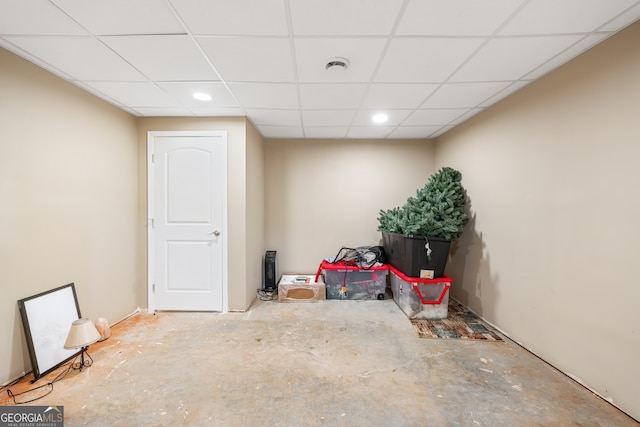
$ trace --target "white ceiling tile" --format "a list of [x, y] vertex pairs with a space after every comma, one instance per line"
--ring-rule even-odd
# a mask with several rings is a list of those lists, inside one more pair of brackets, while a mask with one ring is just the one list
[[142, 114], [130, 108], [122, 106], [119, 107], [119, 108], [124, 111], [134, 116], [139, 117], [137, 116], [142, 116]]
[[454, 128], [456, 126], [450, 125], [448, 126], [444, 126], [429, 136], [429, 138], [435, 138], [441, 136], [445, 133]]
[[524, 77], [526, 79], [536, 79], [563, 64], [569, 61], [608, 37], [608, 34], [593, 34], [585, 37], [581, 40], [545, 63]]
[[93, 95], [104, 100], [105, 101], [114, 105], [126, 111], [130, 111], [129, 109], [130, 107], [121, 103], [121, 102], [109, 97], [105, 94], [97, 89], [91, 86], [84, 82], [75, 80], [73, 83], [80, 88]]
[[581, 39], [581, 36], [572, 35], [570, 36], [548, 36], [534, 37], [500, 38], [491, 40], [486, 44], [466, 63], [460, 68], [450, 80], [454, 82], [471, 81], [493, 81], [516, 80], [521, 78], [543, 63]]
[[427, 84], [375, 83], [370, 86], [360, 108], [367, 109], [383, 109], [406, 108], [417, 108], [438, 86], [438, 84]]
[[512, 84], [501, 91], [497, 93], [493, 96], [487, 99], [478, 106], [485, 108], [496, 103], [514, 93], [530, 83], [530, 81], [517, 81]]
[[595, 30], [634, 4], [636, 0], [547, 0], [529, 0], [525, 7], [500, 30], [499, 35], [560, 34], [587, 32]]
[[[246, 117], [268, 138], [431, 138], [438, 136], [587, 50], [640, 17], [640, 0], [368, 0], [84, 0], [0, 0], [0, 46], [136, 116]], [[343, 74], [325, 71], [326, 61], [334, 57], [345, 57], [350, 65]], [[371, 114], [381, 111], [389, 113], [389, 120], [381, 126], [370, 122]], [[212, 94], [211, 102], [196, 101], [191, 96], [195, 90]]]
[[88, 80], [145, 81], [145, 77], [97, 40], [91, 37], [32, 37], [21, 36], [17, 37], [6, 37], [6, 40], [25, 51], [75, 79], [82, 80]]
[[[369, 82], [376, 67], [385, 44], [385, 39], [377, 38], [301, 38], [295, 39], [296, 59], [299, 81], [304, 83], [309, 82]], [[339, 57], [347, 59], [349, 63], [346, 69], [335, 72], [325, 69], [329, 58]]]
[[278, 126], [294, 126], [301, 127], [300, 111], [296, 110], [263, 109], [248, 109], [247, 112], [253, 123], [258, 126], [262, 125], [269, 126], [267, 125]]
[[262, 108], [285, 109], [299, 109], [297, 92], [295, 84], [291, 84], [281, 83], [277, 84], [273, 83], [228, 83], [230, 89], [244, 108]]
[[366, 139], [378, 139], [385, 138], [394, 130], [394, 126], [369, 126], [355, 127], [351, 126], [347, 133], [347, 138]]
[[258, 129], [264, 138], [303, 138], [304, 136], [303, 131], [301, 127], [274, 126], [257, 126]]
[[202, 48], [222, 77], [225, 81], [246, 82], [258, 81], [267, 82], [293, 82], [295, 78], [290, 42], [287, 38], [232, 37], [223, 37], [203, 36], [197, 38]]
[[111, 0], [95, 1], [73, 0], [51, 0], [76, 21], [80, 22], [90, 32], [95, 35], [122, 35], [145, 34], [184, 34], [185, 30], [166, 3], [155, 0]]
[[245, 116], [244, 110], [240, 108], [234, 108], [200, 107], [190, 107], [189, 109], [195, 116], [202, 117], [241, 117]]
[[206, 2], [201, 0], [171, 0], [172, 4], [187, 26], [192, 34], [201, 35], [281, 35], [286, 36], [288, 33], [285, 4], [283, 0], [219, 0]]
[[9, 35], [81, 35], [86, 34], [83, 28], [67, 16], [46, 0], [19, 1], [15, 0], [4, 0], [0, 2], [0, 7], [2, 11], [0, 14], [0, 34]]
[[640, 2], [633, 7], [624, 12], [615, 18], [599, 29], [601, 31], [617, 31], [637, 21], [640, 17]]
[[484, 108], [473, 108], [468, 111], [468, 112], [457, 118], [450, 124], [454, 125], [457, 125], [462, 123], [474, 116], [484, 110], [482, 109]]
[[75, 78], [66, 73], [65, 73], [49, 64], [36, 56], [31, 54], [12, 43], [8, 40], [0, 37], [0, 47], [1, 47], [15, 54], [41, 68], [50, 72], [67, 81], [74, 81]]
[[[396, 126], [403, 122], [414, 110], [407, 109], [405, 110], [387, 110], [383, 111], [379, 110], [359, 110], [356, 114], [351, 126], [370, 126], [374, 127], [385, 126]], [[372, 117], [378, 113], [384, 113], [388, 115], [388, 120], [382, 124], [377, 124], [372, 121]]]
[[511, 82], [483, 82], [481, 83], [452, 83], [444, 84], [421, 105], [421, 108], [449, 108], [474, 107], [481, 103], [498, 92], [509, 86]]
[[138, 107], [133, 110], [139, 114], [136, 114], [140, 116], [151, 117], [186, 117], [195, 115], [192, 112], [185, 108], [159, 108]]
[[373, 2], [369, 0], [289, 0], [294, 35], [389, 35], [404, 0], [389, 0]]
[[356, 110], [344, 110], [333, 109], [329, 110], [303, 110], [302, 115], [305, 128], [308, 126], [349, 126], [351, 123], [356, 112]]
[[404, 126], [396, 128], [389, 136], [390, 138], [403, 139], [426, 139], [433, 133], [440, 129], [443, 126], [439, 126]]
[[300, 89], [301, 105], [303, 109], [353, 109], [358, 107], [363, 97], [367, 87], [367, 84], [301, 84]]
[[396, 32], [397, 35], [443, 35], [447, 36], [474, 35], [482, 36], [490, 35], [518, 8], [522, 1], [506, 0], [459, 0], [453, 1], [431, 0], [410, 0]]
[[[200, 82], [194, 81], [192, 82], [159, 82], [158, 85], [159, 86], [186, 107], [207, 108], [218, 108], [220, 107], [233, 108], [239, 107], [239, 104], [222, 82]], [[201, 101], [193, 98], [193, 94], [197, 92], [209, 94], [212, 98], [210, 101]]]
[[123, 105], [126, 105], [139, 111], [139, 107], [147, 107], [164, 108], [169, 107], [173, 108], [178, 107], [183, 108], [180, 104], [161, 89], [149, 82], [85, 82], [85, 84], [115, 100]]
[[438, 82], [444, 80], [454, 72], [466, 59], [472, 53], [480, 46], [482, 40], [467, 38], [400, 38], [392, 41], [375, 78], [375, 82], [397, 82], [401, 83], [422, 82]]
[[162, 35], [154, 36], [107, 36], [99, 38], [151, 80], [162, 81], [172, 81], [195, 80], [201, 81], [212, 80], [219, 80], [218, 76], [190, 37], [177, 35], [170, 36]]
[[317, 127], [311, 126], [305, 126], [304, 131], [306, 138], [323, 139], [334, 139], [345, 138], [347, 133], [348, 127], [344, 126], [343, 127], [337, 126], [334, 127], [330, 126]]
[[410, 115], [402, 124], [408, 126], [416, 126], [414, 125], [423, 126], [446, 125], [452, 122], [452, 121], [466, 113], [469, 109], [427, 109], [417, 110]]

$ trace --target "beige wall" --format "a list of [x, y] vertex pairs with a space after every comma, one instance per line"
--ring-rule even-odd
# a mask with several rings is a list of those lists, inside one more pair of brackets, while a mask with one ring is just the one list
[[[249, 259], [247, 245], [247, 191], [247, 128], [246, 119], [240, 117], [220, 118], [139, 118], [138, 123], [138, 177], [139, 209], [138, 223], [140, 227], [139, 236], [141, 243], [138, 256], [140, 260], [138, 297], [147, 305], [147, 232], [146, 228], [147, 208], [147, 131], [204, 130], [227, 131], [227, 151], [228, 167], [227, 172], [228, 280], [228, 301], [230, 310], [244, 310], [255, 296], [257, 288], [254, 283], [249, 283], [254, 274], [248, 274], [248, 263], [260, 265], [260, 259]], [[255, 156], [257, 143], [255, 137], [250, 142], [251, 156]], [[251, 183], [260, 181], [259, 172], [251, 171]], [[260, 225], [255, 225], [256, 220], [253, 216], [250, 223], [254, 231], [260, 230]], [[251, 190], [256, 195], [260, 190]], [[253, 292], [248, 292], [249, 287]]]
[[448, 269], [454, 278], [453, 295], [550, 363], [577, 378], [635, 417], [640, 418], [638, 399], [640, 395], [640, 332], [637, 318], [640, 289], [636, 266], [640, 236], [640, 200], [638, 196], [640, 145], [640, 27], [638, 23], [437, 140], [436, 158], [438, 165], [450, 165], [459, 169], [471, 200], [473, 218]]
[[335, 255], [342, 246], [351, 247], [380, 244], [381, 233], [377, 231], [379, 211], [401, 205], [420, 188], [434, 171], [434, 147], [431, 141], [421, 140], [266, 140], [265, 162], [266, 186], [266, 249], [277, 250], [277, 274], [290, 273], [315, 273], [323, 258]]
[[246, 231], [246, 257], [247, 263], [245, 268], [246, 274], [245, 282], [246, 290], [244, 302], [246, 308], [255, 300], [257, 290], [263, 286], [263, 263], [265, 248], [265, 197], [264, 142], [262, 137], [248, 121], [246, 127], [246, 154], [247, 158], [246, 181]]
[[137, 181], [136, 125], [135, 118], [0, 48], [0, 326], [0, 385], [31, 368], [17, 303], [22, 299], [74, 281], [82, 315], [94, 319], [105, 316], [112, 324], [133, 312], [140, 303], [136, 295], [137, 283]]

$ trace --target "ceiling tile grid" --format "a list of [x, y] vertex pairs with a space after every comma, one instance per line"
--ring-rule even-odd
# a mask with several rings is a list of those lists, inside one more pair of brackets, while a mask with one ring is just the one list
[[[437, 137], [613, 35], [640, 18], [640, 0], [389, 0], [374, 2], [367, 0], [93, 0], [0, 0], [0, 46], [136, 116], [246, 116], [265, 138], [397, 138], [424, 139]], [[385, 113], [387, 120], [374, 124], [372, 116]], [[210, 100], [193, 99], [196, 92], [207, 94]]]

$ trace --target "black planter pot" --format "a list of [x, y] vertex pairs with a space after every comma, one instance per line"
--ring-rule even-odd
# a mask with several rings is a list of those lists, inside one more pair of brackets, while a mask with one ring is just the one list
[[[412, 277], [429, 277], [432, 273], [434, 278], [438, 278], [443, 276], [448, 257], [451, 240], [433, 237], [406, 235], [383, 231], [383, 246], [388, 262], [407, 276]], [[432, 252], [428, 257], [426, 246], [427, 242]]]

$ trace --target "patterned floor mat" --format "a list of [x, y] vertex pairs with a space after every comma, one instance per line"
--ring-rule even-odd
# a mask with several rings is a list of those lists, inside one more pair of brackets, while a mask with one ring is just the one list
[[410, 319], [420, 338], [451, 339], [475, 340], [494, 341], [503, 341], [501, 337], [495, 332], [484, 322], [467, 308], [451, 298], [449, 298], [448, 314], [446, 319], [429, 320], [423, 319]]

